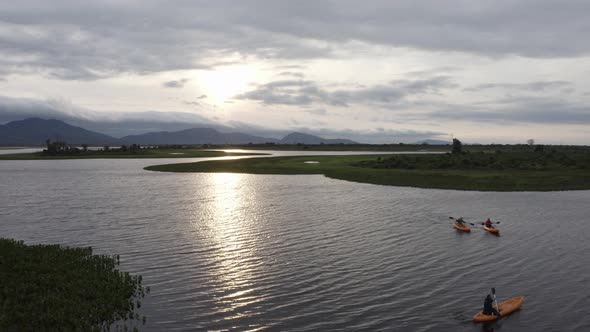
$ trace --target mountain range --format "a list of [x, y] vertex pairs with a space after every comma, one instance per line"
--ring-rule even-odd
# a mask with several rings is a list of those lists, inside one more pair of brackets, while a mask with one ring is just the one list
[[53, 141], [57, 140], [76, 145], [84, 144], [93, 145], [111, 145], [134, 144], [146, 145], [165, 144], [259, 144], [267, 143], [282, 144], [359, 144], [349, 139], [326, 139], [309, 134], [294, 132], [281, 139], [261, 137], [237, 132], [231, 132], [225, 133], [213, 128], [195, 128], [170, 132], [166, 131], [152, 132], [136, 135], [131, 135], [118, 138], [85, 129], [81, 127], [73, 126], [61, 120], [34, 118], [28, 118], [23, 120], [13, 121], [0, 126], [0, 146], [45, 145], [48, 138]]

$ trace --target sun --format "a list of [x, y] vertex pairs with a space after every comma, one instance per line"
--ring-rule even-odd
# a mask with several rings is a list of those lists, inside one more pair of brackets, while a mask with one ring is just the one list
[[210, 70], [202, 72], [198, 79], [203, 90], [211, 102], [218, 104], [224, 103], [233, 97], [245, 91], [250, 83], [256, 80], [257, 76], [257, 70], [251, 66], [245, 65], [232, 65], [218, 68], [214, 70]]

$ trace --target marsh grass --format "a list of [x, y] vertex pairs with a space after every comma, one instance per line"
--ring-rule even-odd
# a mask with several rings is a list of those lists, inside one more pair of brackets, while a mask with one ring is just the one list
[[[551, 156], [535, 156], [528, 153], [516, 152], [489, 153], [477, 152], [458, 155], [440, 154], [328, 156], [312, 156], [257, 158], [211, 161], [162, 165], [146, 167], [146, 170], [170, 172], [215, 172], [265, 174], [322, 174], [330, 178], [372, 184], [429, 188], [488, 191], [536, 191], [581, 190], [590, 189], [590, 153], [559, 152]], [[304, 163], [311, 158], [320, 163], [314, 164]]]
[[414, 169], [435, 170], [439, 169], [452, 170], [500, 170], [517, 171], [521, 170], [540, 171], [586, 170], [590, 169], [590, 152], [574, 152], [552, 151], [548, 153], [528, 152], [494, 153], [476, 152], [471, 153], [427, 155], [392, 155], [358, 162], [356, 166], [369, 168], [392, 169]]
[[22, 242], [9, 239], [0, 239], [0, 331], [107, 331], [111, 328], [118, 330], [128, 330], [129, 326], [138, 325], [145, 321], [145, 317], [140, 314], [141, 301], [150, 289], [142, 287], [142, 278], [118, 270], [119, 256], [92, 255], [92, 248], [72, 248], [55, 245], [26, 245]]

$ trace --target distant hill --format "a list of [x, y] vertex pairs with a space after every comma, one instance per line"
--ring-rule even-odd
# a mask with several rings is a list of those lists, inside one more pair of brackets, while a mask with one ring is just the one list
[[353, 141], [344, 139], [326, 139], [308, 134], [298, 133], [292, 133], [286, 136], [281, 140], [233, 132], [234, 133], [223, 133], [217, 130], [210, 128], [195, 128], [173, 132], [161, 131], [163, 132], [154, 132], [138, 135], [133, 135], [122, 137], [121, 140], [127, 144], [210, 144], [262, 144], [266, 143], [285, 144], [359, 144]]
[[222, 133], [217, 130], [210, 128], [195, 128], [173, 132], [164, 131], [160, 132], [152, 132], [139, 135], [133, 135], [122, 137], [121, 141], [131, 144], [192, 144], [246, 144], [251, 143], [255, 144], [272, 143], [278, 143], [278, 139], [259, 137], [241, 133]]
[[351, 140], [345, 139], [326, 139], [313, 135], [295, 132], [284, 137], [280, 142], [282, 144], [359, 144]]
[[113, 137], [99, 133], [87, 130], [83, 128], [70, 125], [60, 120], [48, 120], [37, 118], [30, 118], [22, 120], [10, 122], [4, 125], [0, 125], [0, 145], [6, 146], [15, 145], [45, 145], [47, 139], [64, 141], [69, 144], [109, 145], [118, 144], [119, 140]]
[[136, 135], [125, 136], [120, 139], [71, 125], [63, 121], [54, 119], [48, 120], [37, 118], [30, 118], [22, 120], [14, 121], [0, 126], [0, 146], [32, 145], [36, 146], [45, 145], [47, 139], [64, 141], [68, 144], [78, 145], [82, 144], [95, 145], [110, 145], [133, 144], [147, 145], [166, 144], [260, 144], [270, 143], [279, 144], [359, 144], [349, 139], [326, 139], [313, 135], [295, 132], [288, 135], [281, 139], [270, 138], [235, 132], [225, 133], [213, 128], [195, 128], [171, 132], [167, 131], [152, 132]]

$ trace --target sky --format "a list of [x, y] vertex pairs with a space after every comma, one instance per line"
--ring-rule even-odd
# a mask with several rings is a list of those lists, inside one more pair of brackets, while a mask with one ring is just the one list
[[339, 1], [242, 0], [188, 1], [111, 0], [107, 1], [0, 1], [0, 122], [32, 116], [59, 118], [63, 116], [114, 123], [146, 117], [154, 121], [216, 124], [254, 133], [309, 132], [328, 138], [347, 138], [369, 143], [405, 143], [427, 138], [451, 141], [452, 136], [466, 143], [524, 143], [531, 139], [540, 144], [590, 144], [590, 38], [589, 1], [504, 0], [486, 1], [407, 0]]

